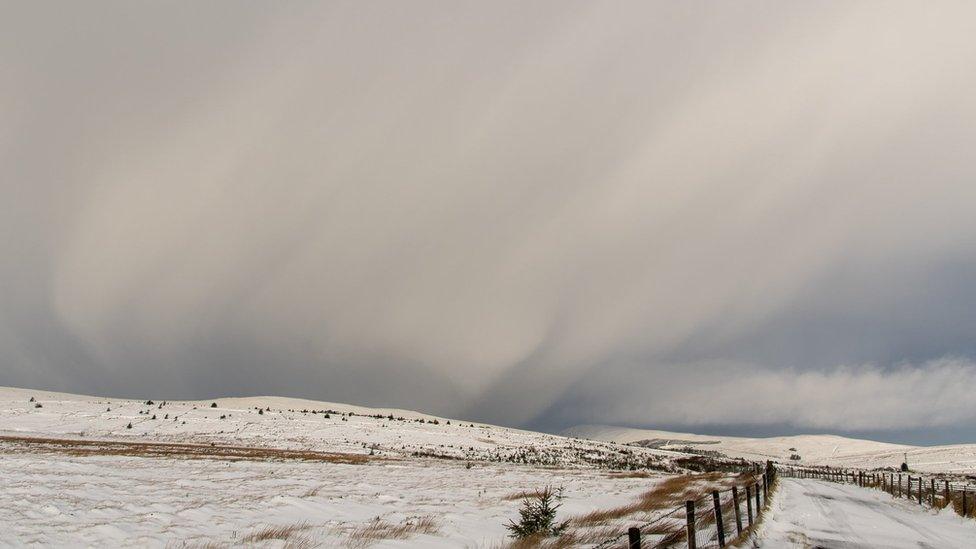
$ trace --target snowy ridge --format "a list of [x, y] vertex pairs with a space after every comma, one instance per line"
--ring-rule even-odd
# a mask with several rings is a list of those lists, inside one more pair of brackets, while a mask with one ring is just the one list
[[659, 449], [678, 449], [690, 446], [698, 450], [717, 451], [729, 456], [753, 460], [772, 460], [787, 463], [793, 462], [789, 457], [795, 454], [802, 458], [794, 463], [804, 465], [822, 465], [868, 469], [900, 466], [906, 455], [914, 471], [934, 472], [976, 473], [976, 444], [969, 444], [923, 447], [888, 443], [830, 435], [800, 435], [764, 438], [753, 438], [726, 436], [712, 436], [601, 425], [581, 425], [563, 431], [564, 435], [626, 444], [643, 443]]

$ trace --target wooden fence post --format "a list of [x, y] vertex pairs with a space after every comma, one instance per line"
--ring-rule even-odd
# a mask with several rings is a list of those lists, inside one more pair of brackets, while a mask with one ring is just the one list
[[902, 476], [900, 472], [898, 475], [898, 497], [900, 498], [902, 495]]
[[758, 482], [756, 482], [754, 487], [755, 491], [755, 495], [756, 513], [757, 521], [759, 516], [761, 507], [760, 496], [760, 486]]
[[738, 491], [737, 487], [733, 486], [732, 489], [732, 495], [734, 503], [734, 514], [736, 523], [737, 531], [737, 536], [741, 536], [743, 530], [742, 525], [741, 513], [740, 508]]
[[962, 516], [965, 517], [967, 516], [967, 491], [966, 487], [963, 488], [962, 497]]
[[721, 507], [719, 494], [716, 490], [712, 492], [715, 516], [719, 547], [721, 548], [725, 546], [725, 539], [724, 524]]
[[764, 500], [768, 498], [768, 484], [767, 475], [764, 473], [762, 477], [763, 483], [763, 496]]
[[686, 519], [688, 543], [688, 549], [696, 549], [696, 538], [695, 515], [695, 502], [689, 499], [686, 503]]
[[751, 487], [747, 485], [746, 490], [747, 514], [750, 528], [754, 523], [753, 517], [752, 502], [752, 498]]
[[629, 549], [641, 549], [641, 536], [640, 529], [636, 527], [631, 527], [628, 531], [628, 539], [629, 543], [628, 545]]
[[[923, 480], [921, 476], [918, 479], [919, 483], [918, 496], [918, 501], [921, 506], [923, 503]], [[911, 477], [910, 476], [909, 479], [909, 483], [911, 479]]]
[[935, 479], [933, 478], [929, 480], [931, 485], [930, 492], [930, 506], [935, 507], [935, 497], [936, 492], [935, 485]]

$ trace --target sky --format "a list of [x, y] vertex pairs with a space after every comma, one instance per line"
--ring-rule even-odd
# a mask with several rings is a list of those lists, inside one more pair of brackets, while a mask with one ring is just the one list
[[831, 431], [925, 444], [976, 441], [976, 132], [976, 6], [969, 2], [594, 2], [580, 1], [94, 2], [11, 1], [0, 5], [0, 385], [106, 395], [176, 399], [269, 394], [415, 409], [441, 415], [554, 431], [582, 422], [754, 435]]

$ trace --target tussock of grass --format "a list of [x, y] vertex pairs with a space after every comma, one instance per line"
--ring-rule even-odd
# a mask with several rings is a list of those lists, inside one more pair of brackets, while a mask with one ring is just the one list
[[527, 491], [523, 490], [510, 493], [500, 498], [504, 501], [513, 501], [525, 499], [530, 499], [537, 498], [543, 493], [543, 489], [538, 489], [531, 491]]
[[406, 539], [416, 534], [436, 534], [440, 528], [434, 517], [427, 516], [408, 519], [398, 525], [378, 518], [350, 533], [350, 547], [363, 548], [381, 540]]
[[270, 525], [260, 528], [245, 536], [240, 540], [244, 543], [252, 543], [264, 541], [275, 540], [290, 541], [298, 534], [312, 527], [306, 522], [300, 522], [288, 525]]

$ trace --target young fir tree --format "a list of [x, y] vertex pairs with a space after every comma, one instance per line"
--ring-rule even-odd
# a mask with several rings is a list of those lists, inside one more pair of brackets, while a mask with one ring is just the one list
[[538, 492], [532, 497], [523, 498], [519, 522], [511, 521], [506, 527], [511, 533], [511, 537], [522, 539], [537, 535], [546, 536], [558, 536], [568, 527], [568, 521], [556, 523], [556, 513], [561, 504], [555, 502], [559, 499], [558, 493], [548, 486], [546, 488]]

